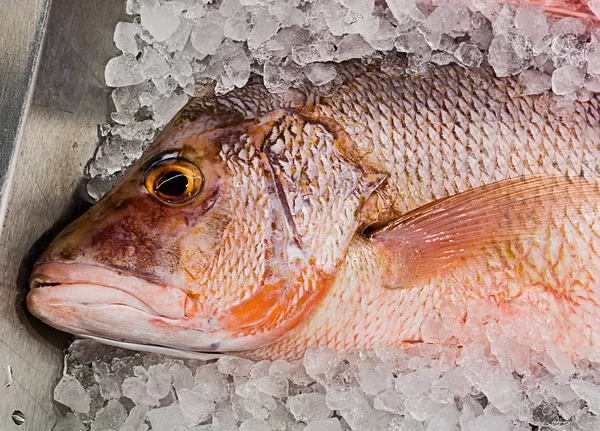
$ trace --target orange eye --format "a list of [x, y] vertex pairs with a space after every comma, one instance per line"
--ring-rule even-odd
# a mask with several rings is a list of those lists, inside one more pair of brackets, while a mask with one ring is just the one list
[[179, 159], [166, 159], [151, 166], [146, 173], [145, 186], [150, 193], [161, 201], [168, 204], [183, 204], [191, 200], [201, 191], [203, 184], [203, 177], [201, 172], [198, 167], [187, 161]]

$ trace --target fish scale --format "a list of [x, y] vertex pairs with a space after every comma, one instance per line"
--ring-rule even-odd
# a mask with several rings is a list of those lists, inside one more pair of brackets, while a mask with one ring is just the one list
[[[461, 75], [460, 67], [435, 68], [421, 80], [404, 80], [401, 90], [394, 89], [394, 77], [384, 77], [382, 72], [369, 74], [371, 81], [361, 89], [360, 83], [353, 82], [340, 90], [339, 96], [325, 99], [316, 110], [345, 126], [348, 120], [347, 110], [351, 108], [360, 119], [367, 106], [370, 113], [379, 110], [383, 122], [390, 123], [394, 119], [385, 118], [385, 111], [378, 108], [381, 101], [373, 98], [382, 93], [398, 95], [392, 103], [394, 115], [401, 118], [404, 126], [382, 140], [379, 130], [369, 130], [366, 137], [353, 134], [352, 127], [344, 127], [355, 141], [370, 139], [377, 143], [375, 150], [365, 157], [372, 164], [384, 167], [391, 175], [388, 186], [394, 191], [411, 183], [412, 199], [396, 202], [397, 210], [404, 213], [432, 199], [455, 193], [454, 185], [459, 184], [458, 191], [484, 184], [482, 175], [473, 175], [468, 165], [481, 163], [488, 167], [492, 166], [501, 178], [530, 173], [566, 173], [578, 168], [570, 163], [564, 163], [566, 157], [573, 151], [582, 153], [595, 161], [598, 157], [598, 128], [588, 129], [587, 124], [597, 124], [597, 103], [577, 103], [573, 117], [559, 118], [550, 113], [536, 111], [534, 98], [524, 97], [499, 103], [482, 93], [474, 93], [484, 99], [474, 104], [473, 88], [479, 79], [498, 82], [484, 70], [476, 79]], [[478, 138], [476, 133], [470, 133], [462, 139], [454, 134], [448, 120], [441, 122], [444, 115], [451, 119], [453, 125], [469, 122], [470, 129], [484, 132], [484, 137]], [[556, 167], [544, 166], [543, 171], [535, 163], [536, 155], [550, 161], [554, 151], [563, 163]], [[424, 100], [450, 100], [445, 104], [443, 112], [432, 112]], [[517, 78], [507, 78], [502, 81], [506, 93], [517, 93]], [[473, 157], [466, 148], [480, 149], [485, 141], [493, 151]], [[522, 162], [525, 156], [534, 159], [516, 170], [516, 163], [506, 163], [505, 154]], [[433, 172], [444, 172], [450, 183], [440, 188]], [[531, 136], [528, 129], [536, 127], [536, 123], [541, 126], [542, 142]], [[397, 172], [406, 151], [408, 156], [403, 175]], [[398, 106], [396, 100], [408, 100], [414, 104], [413, 113], [401, 102]], [[430, 121], [419, 120], [423, 111], [431, 115]], [[434, 189], [438, 192], [432, 195], [421, 193], [425, 189]], [[454, 163], [453, 172], [449, 170], [444, 161]], [[451, 90], [444, 92], [440, 89], [458, 87], [456, 94]], [[485, 106], [484, 111], [477, 111], [473, 105]], [[361, 100], [363, 93], [367, 93], [367, 104]], [[536, 120], [537, 115], [544, 119], [543, 124]], [[580, 166], [585, 166], [582, 160], [577, 160]], [[355, 103], [343, 102], [348, 98]], [[436, 84], [444, 81], [445, 87]], [[394, 158], [389, 157], [389, 153], [396, 154]], [[415, 123], [418, 128], [409, 127]], [[429, 163], [423, 163], [424, 156]], [[410, 87], [413, 82], [417, 88]], [[446, 145], [450, 146], [450, 154]]]
[[[541, 350], [550, 343], [573, 356], [600, 345], [600, 197], [598, 97], [574, 102], [571, 110], [559, 105], [550, 95], [520, 97], [517, 77], [496, 78], [488, 68], [468, 69], [454, 65], [430, 67], [420, 75], [409, 75], [401, 68], [383, 70], [378, 62], [351, 61], [335, 65], [340, 85], [333, 92], [299, 88], [274, 96], [257, 82], [222, 96], [202, 96], [185, 107], [112, 191], [54, 241], [35, 267], [28, 304], [34, 314], [62, 329], [133, 342], [141, 348], [163, 347], [190, 351], [226, 351], [257, 359], [298, 358], [313, 344], [346, 351], [388, 344], [409, 348], [427, 341], [421, 328], [426, 319], [441, 318], [454, 329], [451, 341], [460, 345], [487, 336], [476, 328], [489, 322], [512, 340]], [[162, 171], [203, 178], [200, 189], [166, 190], [182, 201], [172, 204], [160, 193]], [[99, 301], [111, 297], [103, 288], [108, 281], [113, 292], [119, 290], [118, 303], [87, 307], [60, 295], [82, 285]], [[131, 257], [141, 249], [145, 262]], [[105, 232], [124, 232], [117, 240]]]

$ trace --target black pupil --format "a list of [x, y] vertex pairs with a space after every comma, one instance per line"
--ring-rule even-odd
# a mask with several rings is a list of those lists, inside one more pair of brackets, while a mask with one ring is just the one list
[[178, 171], [174, 170], [166, 173], [160, 178], [156, 187], [156, 190], [165, 196], [176, 197], [182, 196], [186, 191], [188, 187], [188, 180], [186, 176], [182, 173]]

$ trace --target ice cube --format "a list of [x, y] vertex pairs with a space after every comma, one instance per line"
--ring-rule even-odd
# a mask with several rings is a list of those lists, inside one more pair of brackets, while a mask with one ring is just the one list
[[215, 431], [238, 431], [238, 427], [236, 423], [235, 415], [231, 405], [227, 405], [229, 406], [221, 407], [215, 411], [212, 418], [212, 422]]
[[276, 34], [279, 29], [279, 23], [275, 17], [270, 14], [267, 7], [261, 7], [255, 17], [255, 24], [249, 34], [247, 41], [250, 50], [254, 50], [267, 41]]
[[362, 58], [372, 54], [374, 50], [360, 35], [355, 34], [344, 36], [338, 43], [331, 59], [337, 62], [345, 61], [354, 58]]
[[187, 425], [180, 405], [176, 404], [173, 404], [168, 406], [151, 410], [147, 412], [147, 417], [150, 422], [153, 431], [178, 431], [187, 429]]
[[481, 12], [481, 14], [490, 20], [494, 20], [500, 12], [502, 7], [502, 3], [498, 2], [495, 0], [473, 0], [473, 6], [475, 10]]
[[173, 362], [170, 366], [169, 371], [173, 379], [173, 387], [177, 390], [184, 388], [191, 389], [195, 386], [195, 381], [192, 374], [191, 370], [185, 365], [179, 362]]
[[531, 65], [533, 58], [533, 54], [532, 47], [528, 41], [518, 35], [497, 35], [492, 41], [489, 48], [488, 56], [488, 60], [494, 69], [497, 76], [502, 77], [516, 74], [524, 70]]
[[[483, 59], [483, 55], [479, 48], [476, 44], [465, 42], [461, 42], [458, 47], [454, 53], [454, 55], [459, 62], [468, 67], [478, 67], [482, 63]], [[443, 331], [443, 336], [449, 336], [452, 334], [448, 327], [444, 333]]]
[[549, 345], [546, 349], [547, 354], [548, 354], [554, 363], [563, 375], [569, 376], [575, 373], [576, 370], [572, 362], [566, 354], [560, 350], [557, 346], [553, 345]]
[[563, 34], [582, 35], [585, 33], [586, 29], [585, 25], [582, 20], [577, 18], [571, 17], [565, 17], [553, 23], [552, 28], [552, 33], [558, 35]]
[[585, 75], [577, 66], [568, 64], [558, 68], [553, 72], [551, 80], [553, 92], [558, 95], [567, 95], [575, 92], [579, 89], [583, 87]]
[[444, 52], [436, 52], [431, 55], [430, 61], [433, 63], [440, 65], [447, 65], [456, 62], [456, 58], [451, 54]]
[[218, 371], [217, 364], [213, 363], [199, 367], [195, 376], [196, 385], [193, 391], [203, 394], [208, 399], [218, 402], [227, 397], [227, 383], [222, 374]]
[[180, 18], [169, 10], [168, 5], [163, 5], [161, 6], [156, 6], [152, 8], [142, 7], [140, 12], [141, 24], [153, 37], [158, 43], [165, 40], [175, 33], [180, 23]]
[[170, 363], [162, 363], [160, 364], [149, 366], [148, 373], [149, 377], [147, 391], [151, 396], [160, 400], [169, 394], [171, 387], [171, 375], [169, 372]]
[[482, 367], [478, 376], [472, 380], [477, 387], [484, 393], [492, 404], [502, 413], [508, 413], [515, 410], [521, 403], [522, 394], [519, 390], [518, 384], [512, 374], [505, 370], [498, 367], [491, 369]]
[[233, 16], [227, 18], [224, 25], [223, 30], [224, 36], [232, 40], [237, 41], [246, 41], [250, 33], [250, 24], [249, 19], [245, 16]]
[[382, 51], [388, 51], [394, 48], [395, 39], [400, 33], [397, 28], [389, 21], [385, 19], [380, 19], [379, 26], [379, 30], [371, 35], [363, 34], [363, 38], [375, 49]]
[[159, 127], [168, 123], [187, 102], [189, 98], [186, 94], [176, 95], [178, 94], [165, 98], [160, 99], [155, 102], [153, 108], [153, 116], [156, 126]]
[[307, 373], [311, 376], [328, 373], [337, 365], [338, 361], [336, 353], [333, 349], [326, 347], [312, 347], [307, 350], [303, 359], [303, 364]]
[[125, 422], [119, 431], [148, 431], [148, 426], [144, 422], [149, 408], [144, 405], [135, 405], [131, 410]]
[[288, 379], [290, 382], [300, 386], [306, 386], [314, 381], [306, 372], [302, 363], [297, 361], [292, 363], [281, 360], [275, 360], [269, 368], [269, 374], [274, 375], [280, 375]]
[[303, 428], [303, 431], [342, 431], [342, 428], [338, 419], [336, 418], [331, 418], [326, 420], [322, 420], [310, 421], [307, 426]]
[[127, 413], [124, 406], [118, 401], [113, 399], [108, 402], [106, 406], [97, 411], [94, 421], [91, 426], [91, 431], [104, 431], [113, 430], [115, 431], [120, 430], [127, 417]]
[[240, 425], [239, 430], [242, 431], [272, 431], [273, 429], [270, 424], [266, 421], [262, 419], [256, 418], [252, 418], [245, 421]]
[[396, 49], [401, 52], [408, 53], [420, 53], [429, 52], [430, 48], [425, 38], [422, 33], [416, 32], [401, 33], [396, 40], [395, 45]]
[[442, 388], [447, 388], [451, 392], [456, 395], [460, 396], [464, 396], [468, 395], [471, 391], [471, 384], [467, 380], [463, 367], [459, 366], [449, 371], [443, 376], [440, 379], [436, 384]]
[[404, 415], [405, 411], [404, 401], [405, 397], [392, 388], [389, 388], [375, 397], [374, 402], [374, 407], [375, 409], [387, 411], [396, 414], [400, 415]]
[[122, 378], [116, 375], [110, 373], [109, 365], [103, 362], [94, 361], [93, 363], [94, 377], [99, 385], [101, 395], [105, 400], [116, 399], [120, 398], [122, 394], [121, 391]]
[[[529, 370], [530, 360], [530, 347], [518, 343], [506, 336], [502, 336], [496, 341], [492, 342], [491, 350], [503, 367], [508, 370], [515, 371], [525, 374]], [[535, 70], [527, 70], [519, 74], [519, 85], [522, 90], [522, 95], [530, 95], [543, 93], [551, 88], [551, 80], [550, 76]]]
[[124, 379], [122, 387], [122, 391], [124, 396], [129, 398], [136, 404], [142, 404], [150, 406], [156, 406], [159, 404], [159, 400], [155, 398], [148, 394], [147, 389], [147, 382], [144, 378], [136, 377], [128, 377]]
[[368, 16], [373, 12], [374, 4], [375, 4], [374, 0], [341, 0], [340, 3], [345, 7], [363, 16]]
[[368, 369], [364, 368], [356, 373], [356, 377], [360, 386], [367, 395], [376, 395], [391, 386], [392, 386], [392, 371], [391, 366], [387, 367], [377, 367], [374, 369]]
[[68, 407], [73, 411], [77, 413], [88, 413], [90, 409], [90, 397], [81, 384], [76, 378], [70, 375], [64, 375], [57, 385], [54, 390], [54, 399], [58, 402]]
[[442, 35], [451, 33], [458, 22], [459, 18], [459, 14], [458, 10], [451, 6], [447, 5], [439, 5], [417, 29], [421, 32], [432, 49], [439, 49]]
[[[447, 404], [432, 417], [428, 424], [427, 430], [436, 431], [455, 431], [459, 421], [460, 414], [453, 404]], [[494, 429], [491, 428], [485, 431], [490, 431]]]
[[116, 26], [114, 36], [114, 40], [116, 47], [124, 53], [128, 54], [137, 55], [140, 51], [135, 37], [138, 30], [137, 24], [126, 22], [119, 22]]
[[249, 376], [250, 372], [253, 362], [247, 359], [234, 357], [230, 356], [222, 357], [217, 361], [217, 367], [219, 372], [223, 374], [234, 376]]
[[278, 64], [271, 62], [267, 62], [264, 66], [263, 74], [264, 84], [267, 89], [272, 93], [285, 93], [290, 87], [291, 81], [287, 75], [285, 69]]
[[406, 409], [411, 416], [415, 419], [419, 421], [423, 421], [429, 419], [435, 415], [443, 406], [443, 405], [432, 400], [425, 396], [420, 396], [422, 397], [416, 398], [406, 399], [404, 403]]
[[140, 10], [140, 3], [139, 5], [140, 0], [126, 0], [126, 12], [128, 15], [132, 15], [139, 14]]
[[224, 37], [223, 26], [219, 23], [210, 21], [206, 18], [201, 18], [196, 21], [190, 36], [190, 41], [193, 46], [200, 54], [211, 55], [215, 53], [222, 42]]
[[289, 397], [287, 400], [287, 404], [290, 411], [295, 418], [300, 421], [307, 422], [326, 419], [330, 417], [333, 411], [327, 406], [325, 396], [318, 393], [304, 393], [298, 395]]
[[414, 0], [386, 0], [387, 5], [394, 16], [399, 22], [404, 22], [407, 17], [415, 21], [422, 21], [426, 19], [423, 13], [418, 7]]
[[422, 375], [418, 372], [415, 372], [403, 375], [402, 375], [397, 378], [395, 384], [395, 389], [398, 391], [403, 393], [406, 397], [411, 398], [415, 398], [421, 395], [428, 390], [431, 386], [431, 379]]
[[140, 72], [147, 78], [163, 78], [169, 71], [169, 65], [164, 57], [155, 49], [147, 46], [148, 47], [144, 47], [143, 54], [140, 63]]
[[239, 0], [223, 0], [219, 7], [219, 11], [223, 16], [230, 17], [238, 15], [244, 13], [245, 9], [241, 4]]
[[352, 429], [357, 430], [369, 429], [374, 421], [375, 417], [374, 413], [367, 399], [355, 388], [345, 391], [330, 390], [326, 393], [326, 402], [328, 407], [337, 411], [348, 423]]
[[573, 391], [587, 403], [589, 411], [596, 415], [600, 415], [600, 386], [595, 384], [594, 383], [579, 379], [574, 379], [570, 381], [570, 386]]
[[588, 72], [594, 74], [600, 74], [600, 47], [595, 47], [594, 49], [590, 49], [587, 53]]
[[335, 47], [333, 44], [326, 42], [316, 42], [308, 44], [295, 46], [292, 49], [292, 58], [296, 64], [303, 66], [315, 62], [323, 62], [333, 60]]
[[589, 414], [584, 414], [580, 417], [578, 421], [578, 425], [585, 431], [595, 431], [600, 429], [600, 417], [594, 415], [587, 413]]
[[136, 60], [134, 56], [127, 54], [120, 55], [109, 60], [105, 69], [105, 77], [106, 85], [110, 87], [119, 87], [130, 86], [142, 83], [145, 79], [143, 75], [139, 64]]
[[72, 412], [68, 412], [64, 417], [60, 418], [54, 427], [52, 431], [86, 431], [86, 427]]
[[250, 76], [250, 62], [247, 56], [241, 49], [238, 54], [232, 57], [225, 60], [223, 66], [227, 75], [231, 80], [236, 87], [240, 88], [244, 86], [247, 82]]
[[534, 45], [540, 42], [544, 36], [548, 33], [547, 17], [543, 12], [541, 8], [536, 8], [526, 5], [527, 6], [522, 6], [517, 10], [514, 22], [517, 29], [523, 34], [529, 38]]
[[261, 377], [254, 381], [254, 384], [258, 390], [268, 395], [279, 398], [283, 398], [288, 396], [289, 388], [289, 382], [285, 377], [273, 375], [267, 375], [262, 377]]
[[205, 421], [211, 416], [215, 409], [215, 403], [203, 394], [184, 388], [177, 391], [177, 396], [184, 416], [188, 425], [193, 426]]
[[320, 63], [311, 63], [304, 67], [304, 73], [307, 78], [315, 85], [319, 86], [324, 85], [330, 82], [335, 78], [337, 74], [336, 69], [333, 65]]
[[164, 49], [166, 51], [171, 53], [180, 52], [184, 49], [186, 45], [189, 40], [190, 36], [193, 26], [193, 22], [187, 19], [183, 19], [176, 32], [162, 43], [161, 45]]
[[584, 85], [586, 89], [592, 92], [596, 92], [596, 93], [600, 92], [600, 81], [597, 77], [589, 75], [588, 75], [585, 80], [585, 81]]
[[273, 361], [270, 366], [268, 371], [270, 375], [280, 375], [285, 377], [289, 376], [294, 366], [290, 362], [280, 359], [276, 359], [278, 360]]
[[471, 428], [472, 431], [510, 431], [514, 429], [511, 421], [505, 416], [486, 415], [482, 415], [475, 418]]

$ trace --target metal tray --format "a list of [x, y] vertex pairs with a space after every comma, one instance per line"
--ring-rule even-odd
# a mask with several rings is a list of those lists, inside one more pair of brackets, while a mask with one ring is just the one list
[[[110, 91], [104, 83], [104, 68], [109, 58], [118, 54], [112, 39], [116, 22], [126, 19], [124, 0], [7, 0], [2, 3], [5, 19], [0, 21], [0, 110], [0, 271], [0, 431], [22, 430], [43, 431], [52, 429], [59, 415], [59, 408], [52, 400], [54, 386], [61, 376], [64, 349], [69, 336], [44, 326], [27, 313], [24, 304], [28, 276], [36, 257], [53, 236], [86, 207], [80, 191], [83, 167], [93, 153], [98, 142], [97, 125], [107, 121], [111, 110]], [[16, 425], [11, 417], [14, 410], [20, 410], [26, 419], [23, 425]], [[9, 366], [12, 371], [12, 383], [7, 387], [9, 380]]]

